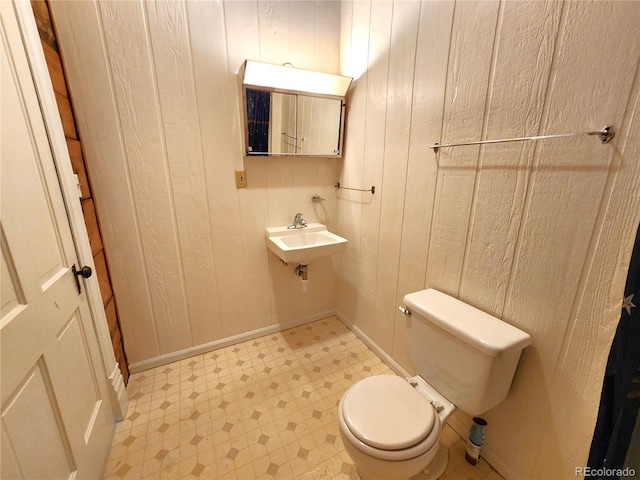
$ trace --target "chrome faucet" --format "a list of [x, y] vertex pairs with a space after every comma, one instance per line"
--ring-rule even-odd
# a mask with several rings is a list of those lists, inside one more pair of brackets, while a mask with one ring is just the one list
[[289, 229], [297, 229], [306, 228], [307, 224], [306, 220], [302, 218], [303, 213], [297, 213], [293, 221], [293, 224], [287, 227]]

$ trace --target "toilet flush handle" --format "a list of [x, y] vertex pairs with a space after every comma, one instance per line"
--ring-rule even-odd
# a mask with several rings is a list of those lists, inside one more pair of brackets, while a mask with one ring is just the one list
[[407, 308], [400, 305], [398, 308], [402, 313], [408, 317], [412, 316], [411, 315], [411, 311]]

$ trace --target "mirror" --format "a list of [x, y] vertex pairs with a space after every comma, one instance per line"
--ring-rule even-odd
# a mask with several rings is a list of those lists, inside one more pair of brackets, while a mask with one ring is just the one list
[[316, 156], [340, 156], [344, 101], [336, 99], [245, 89], [246, 109], [247, 155], [293, 155]]
[[351, 82], [351, 78], [247, 61], [241, 70], [243, 80], [242, 85], [245, 140], [245, 153], [249, 156], [273, 156], [278, 155], [336, 157], [341, 157], [342, 149], [346, 90]]

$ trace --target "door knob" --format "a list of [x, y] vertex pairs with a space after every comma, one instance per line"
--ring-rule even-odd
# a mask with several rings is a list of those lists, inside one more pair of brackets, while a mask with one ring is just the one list
[[72, 272], [73, 272], [76, 285], [79, 294], [81, 294], [81, 287], [80, 282], [78, 277], [81, 276], [86, 279], [92, 277], [92, 269], [88, 266], [84, 266], [77, 270], [75, 264], [71, 267]]
[[88, 266], [84, 266], [79, 270], [76, 269], [75, 265], [73, 265], [72, 268], [73, 273], [77, 276], [81, 276], [84, 278], [90, 278], [92, 274], [92, 269]]

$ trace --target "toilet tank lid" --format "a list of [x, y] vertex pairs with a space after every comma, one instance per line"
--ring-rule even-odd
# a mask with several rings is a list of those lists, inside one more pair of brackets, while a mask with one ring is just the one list
[[504, 351], [516, 348], [522, 349], [531, 344], [531, 338], [528, 334], [513, 326], [497, 318], [446, 294], [433, 289], [428, 289], [404, 295], [404, 303], [409, 309], [427, 319], [465, 342], [474, 346], [485, 353], [492, 356], [498, 356]]

